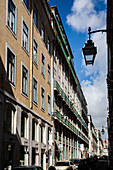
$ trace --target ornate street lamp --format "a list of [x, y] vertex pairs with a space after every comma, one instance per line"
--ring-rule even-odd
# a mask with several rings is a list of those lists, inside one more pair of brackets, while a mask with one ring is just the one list
[[105, 131], [103, 126], [102, 125], [102, 129], [101, 132], [103, 136], [105, 132]]
[[91, 29], [90, 26], [88, 30], [89, 32], [89, 39], [85, 44], [84, 48], [82, 48], [85, 61], [86, 65], [92, 64], [93, 65], [94, 64], [94, 60], [97, 53], [97, 47], [95, 47], [93, 42], [94, 41], [90, 40], [90, 33]]
[[105, 129], [107, 129], [107, 127], [102, 126], [102, 129], [101, 132], [103, 136], [105, 132], [104, 128]]
[[90, 38], [90, 36], [92, 33], [101, 32], [107, 32], [107, 30], [100, 30], [92, 31], [91, 33], [91, 27], [88, 28], [89, 39], [85, 44], [84, 48], [82, 48], [85, 61], [86, 65], [86, 66], [92, 64], [93, 66], [95, 58], [95, 57], [97, 53], [97, 47], [95, 47], [93, 42]]

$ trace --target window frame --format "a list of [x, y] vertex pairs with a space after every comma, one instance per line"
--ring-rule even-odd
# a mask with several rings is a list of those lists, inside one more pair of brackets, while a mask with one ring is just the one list
[[[28, 55], [29, 53], [29, 28], [26, 23], [24, 19], [23, 18], [22, 16], [22, 46], [22, 47]], [[24, 38], [25, 40], [26, 36], [27, 35], [27, 50], [24, 46], [26, 45], [23, 45], [23, 41], [25, 44], [24, 40], [25, 42]], [[25, 31], [23, 31], [24, 30], [24, 26], [27, 28], [28, 32], [26, 35]], [[25, 38], [24, 36], [25, 34]]]
[[[35, 40], [35, 38], [33, 38], [33, 62], [36, 66], [38, 68], [38, 44], [37, 41]], [[36, 49], [37, 53], [36, 53], [36, 59], [37, 61], [34, 60], [34, 49]], [[34, 46], [34, 43], [36, 46]], [[36, 46], [37, 46], [37, 47]]]
[[51, 55], [51, 42], [49, 36], [47, 38], [47, 50], [50, 55]]
[[41, 26], [41, 38], [45, 45], [45, 27], [42, 21]]
[[[24, 111], [22, 111], [21, 114], [21, 137], [26, 138], [24, 139], [28, 139], [29, 130], [28, 125], [29, 127], [29, 120], [28, 113], [27, 113]], [[23, 119], [24, 123], [25, 124], [22, 124], [22, 116], [23, 116], [24, 120]], [[23, 136], [22, 134], [22, 130], [23, 130]], [[22, 114], [23, 114], [23, 115], [22, 115]], [[22, 128], [23, 128], [23, 129], [22, 129]]]
[[[48, 93], [47, 95], [47, 109], [48, 115], [51, 115], [51, 97]], [[48, 98], [48, 96], [50, 99], [50, 104]], [[49, 113], [49, 111], [50, 111], [50, 112]]]
[[[34, 117], [32, 120], [32, 140], [38, 142], [38, 122]], [[33, 131], [33, 129], [34, 129], [34, 130]]]
[[[16, 37], [17, 31], [17, 7], [13, 0], [7, 0], [6, 10], [7, 8], [6, 12], [7, 10], [6, 19], [6, 24], [9, 29], [14, 36]], [[9, 5], [9, 1], [13, 1], [12, 2], [15, 7], [15, 11], [14, 24], [14, 30], [11, 29], [11, 26], [9, 26], [8, 21], [8, 17]]]
[[[35, 24], [37, 31], [39, 28], [39, 17], [38, 8], [37, 10], [36, 5], [34, 5], [33, 12], [33, 16], [34, 26]], [[36, 15], [36, 21], [35, 23], [34, 16], [34, 12]]]
[[27, 11], [29, 12], [30, 8], [30, 0], [27, 0], [29, 4], [27, 5], [29, 6], [26, 5], [25, 0], [22, 0], [23, 3]]
[[47, 81], [50, 86], [51, 83], [51, 68], [49, 62], [47, 65]]
[[[44, 90], [43, 86], [41, 86], [41, 109], [44, 113], [45, 112], [45, 88]], [[42, 98], [42, 88], [44, 93], [44, 98]], [[44, 101], [42, 101], [43, 99]], [[44, 108], [43, 109], [43, 107], [44, 107]]]
[[[25, 65], [24, 65], [22, 61], [21, 66], [21, 91], [22, 95], [24, 95], [27, 99], [29, 96], [29, 71]], [[27, 71], [27, 88], [26, 86], [27, 93], [24, 93], [22, 89], [23, 89], [22, 84], [23, 86], [23, 66]]]
[[[45, 79], [45, 58], [45, 57], [42, 51], [41, 54], [41, 73]], [[43, 63], [42, 61], [42, 56], [44, 58], [43, 62], [44, 61]], [[42, 66], [42, 64], [43, 64], [43, 65]]]
[[[8, 102], [6, 104], [6, 109], [5, 116], [4, 116], [6, 121], [9, 121], [8, 118], [8, 112], [10, 111], [10, 114], [11, 114], [10, 117], [10, 125], [9, 123], [10, 127], [10, 130], [8, 130], [9, 126], [8, 127], [8, 122], [6, 122], [5, 127], [5, 131], [8, 133], [12, 134], [16, 134], [16, 118], [17, 114], [16, 113], [16, 109], [14, 105], [12, 103]], [[9, 106], [10, 108], [10, 110], [8, 109]]]
[[[38, 105], [38, 83], [37, 79], [33, 76], [33, 82], [32, 80], [33, 84], [32, 86], [33, 88], [33, 102], [37, 107]], [[37, 95], [36, 100], [35, 102], [34, 98], [34, 79], [37, 83], [36, 87], [37, 85], [37, 90], [36, 93], [37, 91], [36, 97]]]
[[[6, 42], [6, 81], [8, 81], [15, 89], [16, 87], [16, 54], [14, 52]], [[13, 82], [9, 80], [7, 73], [8, 71], [8, 48], [13, 55], [14, 57], [14, 67], [13, 74], [14, 72], [13, 78], [14, 76], [14, 81]]]

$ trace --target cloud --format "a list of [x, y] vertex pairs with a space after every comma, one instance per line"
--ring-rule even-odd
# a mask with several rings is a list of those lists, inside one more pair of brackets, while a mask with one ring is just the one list
[[75, 30], [79, 32], [83, 32], [87, 31], [87, 29], [89, 26], [93, 28], [94, 29], [102, 27], [106, 24], [104, 24], [105, 22], [105, 15], [104, 11], [98, 11], [98, 13], [95, 9], [95, 7], [92, 0], [75, 0], [72, 7], [70, 15], [69, 13], [66, 18], [67, 18], [67, 24], [69, 25]]
[[[98, 32], [100, 33], [93, 34], [91, 35], [91, 39], [93, 40], [95, 45], [97, 48], [97, 54], [95, 59], [94, 66], [87, 66], [86, 68], [85, 64], [84, 59], [82, 61], [81, 72], [84, 73], [84, 77], [82, 82], [81, 84], [84, 95], [88, 104], [88, 113], [91, 114], [93, 122], [96, 128], [101, 130], [102, 126], [106, 126], [107, 118], [107, 87], [106, 83], [107, 67], [107, 58], [106, 37], [106, 33], [102, 33]], [[99, 10], [97, 11], [95, 7], [99, 1], [94, 0], [74, 0], [74, 1], [73, 5], [71, 9], [71, 13], [67, 15], [67, 24], [71, 26], [75, 31], [80, 32], [87, 32], [87, 29], [89, 26], [94, 30], [105, 28], [105, 18], [106, 16], [105, 11]], [[103, 3], [106, 3], [106, 0], [100, 0], [102, 4]]]

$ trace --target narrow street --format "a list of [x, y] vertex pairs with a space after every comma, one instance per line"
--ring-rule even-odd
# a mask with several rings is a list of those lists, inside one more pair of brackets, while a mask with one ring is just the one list
[[108, 170], [108, 160], [97, 160], [99, 161], [95, 162], [95, 170]]
[[110, 170], [108, 167], [108, 160], [98, 160], [96, 161], [91, 161], [90, 163], [90, 161], [84, 164], [83, 163], [81, 167], [81, 164], [78, 169], [79, 170]]

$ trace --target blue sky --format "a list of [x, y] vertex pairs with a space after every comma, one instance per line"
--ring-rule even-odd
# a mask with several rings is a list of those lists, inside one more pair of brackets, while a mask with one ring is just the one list
[[[106, 122], [107, 120], [107, 87], [106, 83], [107, 73], [107, 62], [106, 41], [106, 33], [100, 33], [92, 34], [91, 37], [97, 47], [97, 54], [94, 65], [92, 66], [87, 66], [86, 68], [82, 54], [82, 49], [85, 43], [88, 39], [88, 27], [90, 26], [92, 30], [102, 29], [106, 29], [106, 4], [107, 0], [49, 0], [49, 4], [52, 6], [56, 5], [58, 9], [67, 36], [69, 41], [74, 58], [73, 60], [76, 72], [81, 85], [85, 97], [88, 104], [88, 112], [92, 115], [92, 119], [96, 128], [101, 130], [102, 125], [103, 126], [107, 126]], [[106, 134], [103, 138], [103, 140], [106, 136]]]

